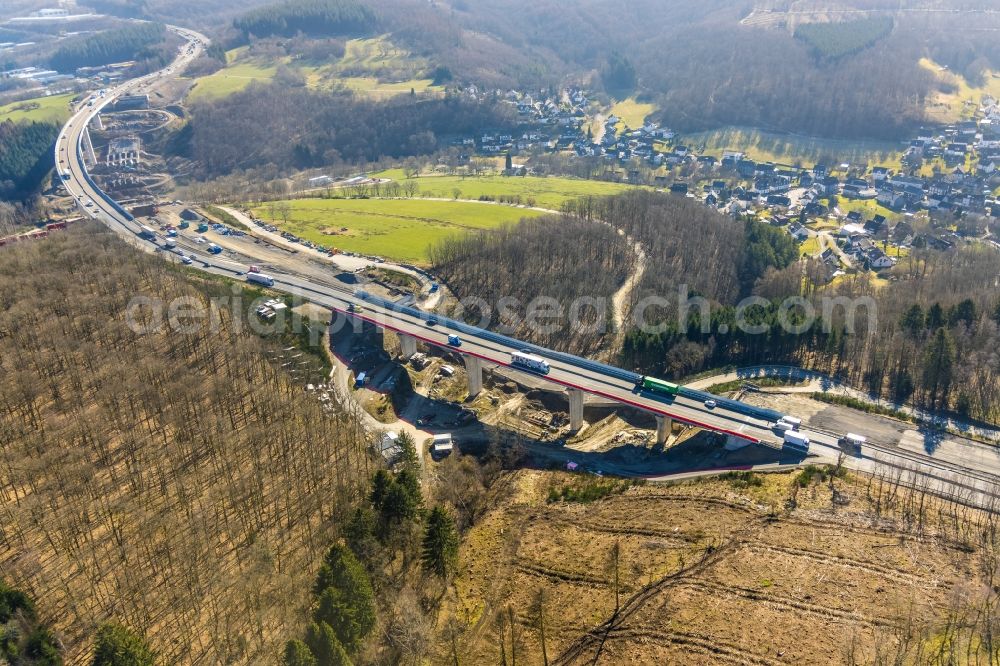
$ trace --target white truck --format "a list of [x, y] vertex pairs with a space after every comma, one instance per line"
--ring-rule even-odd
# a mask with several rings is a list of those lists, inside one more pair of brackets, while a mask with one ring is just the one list
[[801, 425], [802, 421], [800, 418], [788, 415], [782, 417], [780, 422], [783, 422], [792, 426], [792, 429], [798, 429]]
[[511, 365], [518, 367], [527, 369], [540, 374], [547, 374], [550, 368], [548, 363], [543, 358], [531, 354], [525, 350], [512, 352], [511, 357]]
[[809, 451], [810, 439], [806, 435], [794, 430], [788, 430], [784, 432], [784, 445], [787, 447], [796, 449], [805, 452]]
[[264, 286], [270, 287], [274, 285], [274, 279], [270, 276], [259, 273], [248, 273], [246, 276], [246, 282], [257, 284]]
[[861, 456], [862, 448], [866, 441], [866, 437], [864, 436], [848, 432], [837, 441], [842, 450], [853, 455]]

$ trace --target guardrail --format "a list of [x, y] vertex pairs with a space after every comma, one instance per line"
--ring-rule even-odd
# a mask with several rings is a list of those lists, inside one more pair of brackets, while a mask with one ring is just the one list
[[[508, 346], [518, 348], [543, 357], [563, 362], [573, 366], [590, 370], [635, 384], [641, 381], [642, 375], [606, 364], [528, 343], [455, 320], [425, 312], [416, 308], [390, 301], [363, 290], [358, 290], [354, 294], [364, 300], [384, 308], [426, 321], [433, 319], [446, 328]], [[740, 401], [719, 396], [703, 391], [683, 387], [679, 388], [678, 394], [702, 402], [711, 399], [719, 405], [734, 412], [776, 422], [785, 415], [774, 410], [750, 405]]]
[[591, 370], [632, 383], [638, 383], [642, 376], [636, 373], [595, 361], [556, 351], [525, 342], [452, 319], [428, 313], [418, 309], [396, 303], [358, 289], [354, 294], [364, 300], [388, 309], [426, 321], [434, 319], [446, 328], [512, 347], [551, 359], [561, 361], [574, 366]]
[[[82, 154], [82, 141], [83, 135], [82, 131], [77, 140], [75, 148], [76, 156], [81, 166], [81, 171], [86, 182], [107, 204], [111, 206], [128, 221], [134, 221], [134, 217], [109, 195], [101, 189], [91, 177], [87, 168], [86, 163]], [[103, 105], [97, 109], [94, 115], [98, 115]], [[89, 119], [85, 125], [90, 122]], [[84, 131], [87, 131], [85, 126]]]
[[688, 388], [681, 386], [678, 391], [679, 395], [704, 402], [710, 399], [715, 401], [718, 405], [742, 414], [776, 422], [782, 418], [785, 414], [769, 409], [755, 406], [736, 400], [720, 396], [704, 391]]

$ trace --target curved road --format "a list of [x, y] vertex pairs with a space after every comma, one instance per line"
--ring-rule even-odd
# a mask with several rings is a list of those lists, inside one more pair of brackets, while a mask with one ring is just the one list
[[[634, 383], [584, 360], [550, 359], [551, 372], [538, 378], [571, 389], [576, 389], [692, 425], [772, 447], [781, 447], [781, 440], [770, 421], [726, 409], [722, 403], [713, 410], [697, 400], [681, 396], [669, 398], [635, 390]], [[141, 250], [151, 252], [162, 249], [155, 242], [139, 238], [140, 226], [105, 198], [86, 173], [81, 147], [82, 133], [93, 117], [115, 98], [182, 69], [202, 52], [209, 40], [193, 31], [168, 25], [169, 29], [187, 40], [176, 59], [168, 68], [119, 85], [102, 96], [98, 93], [84, 99], [61, 132], [55, 147], [57, 170], [67, 190], [86, 214], [102, 222]], [[274, 273], [275, 289], [304, 298], [343, 314], [341, 322], [352, 316], [440, 347], [448, 347], [448, 328], [429, 326], [424, 318], [367, 303], [343, 287], [294, 274]], [[943, 493], [956, 488], [981, 503], [1000, 499], [996, 484], [1000, 479], [997, 466], [987, 470], [972, 461], [967, 465], [944, 463], [930, 457], [873, 446], [863, 457], [847, 458], [848, 467], [871, 472], [885, 465], [912, 470], [919, 482]], [[519, 350], [519, 342], [500, 343], [488, 338], [463, 333], [462, 354], [478, 358], [486, 366], [510, 366], [511, 353]], [[813, 443], [808, 458], [832, 462], [838, 455], [837, 434], [803, 427]], [[195, 256], [195, 267], [207, 273], [229, 277], [240, 276], [247, 266], [216, 256]], [[176, 254], [161, 252], [167, 260], [180, 261]], [[362, 309], [348, 316], [348, 307]]]

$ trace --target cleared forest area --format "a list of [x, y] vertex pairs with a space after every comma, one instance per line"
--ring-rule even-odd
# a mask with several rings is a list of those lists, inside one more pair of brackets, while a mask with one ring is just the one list
[[307, 619], [309, 599], [303, 595], [332, 540], [336, 520], [358, 496], [370, 473], [363, 432], [348, 406], [334, 402], [326, 412], [280, 369], [276, 351], [222, 309], [217, 332], [201, 325], [195, 333], [175, 333], [169, 326], [140, 336], [128, 326], [127, 304], [136, 294], [168, 301], [182, 296], [207, 306], [209, 297], [241, 293], [241, 288], [192, 276], [154, 258], [128, 250], [112, 233], [85, 225], [33, 244], [21, 244], [0, 253], [0, 577], [31, 595], [39, 613], [63, 642], [68, 663], [88, 661], [97, 625], [112, 619], [145, 636], [164, 663], [276, 663], [286, 640]]
[[[465, 663], [543, 663], [569, 665], [596, 664], [911, 664], [986, 663], [995, 656], [996, 596], [996, 514], [966, 509], [961, 498], [946, 501], [906, 487], [906, 475], [891, 469], [872, 476], [855, 476], [840, 469], [811, 467], [792, 473], [732, 472], [721, 477], [668, 484], [616, 484], [593, 476], [523, 470], [510, 473], [494, 486], [491, 506], [463, 539], [453, 612], [467, 622], [456, 640]], [[436, 663], [447, 663], [448, 634], [442, 630]]]

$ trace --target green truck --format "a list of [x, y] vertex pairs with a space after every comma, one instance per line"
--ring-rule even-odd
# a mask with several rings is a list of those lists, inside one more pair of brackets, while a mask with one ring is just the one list
[[636, 389], [646, 390], [658, 393], [662, 393], [668, 395], [677, 395], [679, 390], [679, 386], [673, 383], [647, 376], [643, 376], [636, 385]]

